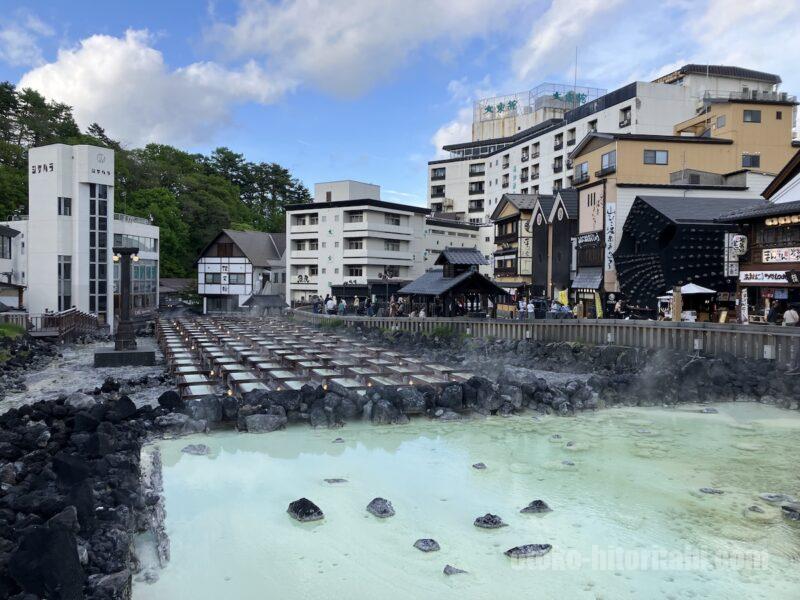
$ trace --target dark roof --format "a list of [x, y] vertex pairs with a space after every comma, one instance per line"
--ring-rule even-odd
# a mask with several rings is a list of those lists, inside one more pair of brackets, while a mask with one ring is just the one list
[[316, 202], [286, 205], [285, 210], [287, 212], [302, 210], [317, 209], [323, 209], [333, 207], [339, 207], [360, 206], [364, 205], [397, 210], [427, 214], [431, 212], [429, 208], [415, 206], [373, 199], [353, 199], [328, 202]]
[[196, 280], [192, 278], [162, 278], [159, 279], [159, 293], [169, 293], [180, 292], [194, 287]]
[[800, 200], [791, 202], [777, 203], [773, 203], [762, 201], [744, 208], [724, 214], [718, 218], [719, 221], [728, 222], [741, 221], [765, 217], [800, 213]]
[[266, 267], [282, 260], [286, 245], [285, 238], [285, 233], [269, 233], [254, 231], [241, 231], [229, 229], [223, 229], [224, 233], [228, 235], [255, 267]]
[[770, 199], [774, 195], [789, 181], [793, 179], [796, 174], [800, 171], [800, 151], [799, 149], [764, 190], [762, 194], [766, 199]]
[[565, 188], [558, 191], [556, 196], [560, 196], [568, 217], [574, 219], [578, 217], [578, 191], [574, 188]]
[[475, 224], [457, 220], [455, 218], [433, 217], [428, 217], [426, 220], [426, 224], [430, 225], [454, 228], [462, 229], [472, 231], [479, 231], [479, 226]]
[[538, 195], [537, 199], [546, 220], [548, 219], [553, 207], [555, 200], [555, 195]]
[[265, 308], [284, 307], [286, 304], [282, 296], [273, 294], [273, 295], [257, 295], [252, 295], [243, 303], [245, 306]]
[[655, 188], [670, 189], [693, 190], [709, 190], [732, 191], [744, 191], [748, 189], [748, 186], [717, 185], [683, 184], [659, 183], [648, 183], [620, 182], [615, 185], [619, 188]]
[[466, 248], [448, 247], [443, 249], [437, 258], [434, 264], [439, 265], [445, 264], [458, 265], [485, 265], [489, 263], [477, 248]]
[[6, 237], [14, 237], [21, 233], [17, 230], [12, 228], [5, 225], [0, 225], [0, 235]]
[[668, 83], [677, 79], [683, 75], [691, 74], [716, 76], [740, 79], [747, 79], [767, 82], [773, 84], [780, 84], [782, 81], [779, 75], [735, 66], [717, 65], [693, 64], [687, 64], [677, 70], [655, 79], [654, 82], [659, 83]]
[[483, 275], [474, 270], [466, 271], [454, 277], [445, 278], [442, 269], [434, 269], [427, 272], [398, 291], [399, 294], [438, 296], [443, 294], [473, 278], [472, 286], [480, 287], [497, 294], [505, 294], [505, 291]]
[[[501, 144], [511, 144], [527, 137], [534, 136], [548, 129], [559, 126], [563, 124], [563, 119], [549, 119], [510, 136], [483, 140], [451, 144], [443, 146], [443, 150], [448, 151], [481, 146]], [[481, 157], [472, 157], [476, 159]]]
[[710, 223], [731, 212], [753, 206], [755, 201], [751, 198], [699, 197], [667, 196], [640, 196], [635, 199], [645, 202], [666, 217], [676, 223]]

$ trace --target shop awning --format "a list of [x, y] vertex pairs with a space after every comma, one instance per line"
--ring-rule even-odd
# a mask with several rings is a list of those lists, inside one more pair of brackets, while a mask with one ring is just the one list
[[[691, 283], [681, 286], [681, 295], [706, 294], [716, 294], [715, 290], [703, 287], [696, 284]], [[673, 290], [669, 289], [666, 293], [668, 295], [673, 295]]]
[[603, 274], [602, 267], [590, 267], [579, 269], [570, 287], [573, 289], [583, 289], [596, 290], [600, 288], [603, 278]]

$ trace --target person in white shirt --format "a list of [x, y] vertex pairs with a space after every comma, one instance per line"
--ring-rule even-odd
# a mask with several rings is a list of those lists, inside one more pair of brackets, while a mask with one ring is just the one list
[[783, 326], [798, 326], [798, 321], [800, 321], [800, 315], [798, 315], [798, 312], [794, 307], [790, 306], [783, 314]]
[[529, 299], [527, 306], [527, 308], [528, 318], [532, 320], [535, 319], [535, 312], [534, 314], [535, 309], [534, 305], [531, 299]]
[[520, 298], [518, 302], [518, 311], [519, 313], [518, 318], [521, 320], [525, 319], [526, 315], [526, 302], [524, 298]]
[[336, 304], [332, 297], [329, 297], [328, 301], [326, 303], [326, 310], [328, 314], [335, 314], [336, 310]]

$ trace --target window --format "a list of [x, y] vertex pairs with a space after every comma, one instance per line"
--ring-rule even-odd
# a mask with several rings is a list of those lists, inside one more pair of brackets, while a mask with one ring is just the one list
[[629, 126], [631, 123], [631, 107], [626, 107], [619, 110], [619, 127], [622, 128]]
[[325, 196], [326, 194], [326, 202], [331, 202], [332, 200], [332, 192], [330, 191], [326, 191]]
[[384, 249], [387, 251], [400, 252], [400, 241], [394, 240], [385, 240]]
[[485, 175], [485, 163], [477, 163], [469, 165], [469, 176], [481, 176]]
[[554, 140], [554, 150], [558, 150], [562, 148], [563, 146], [563, 134], [560, 133], [555, 135]]
[[71, 216], [71, 198], [59, 197], [58, 200], [58, 214], [61, 216]]
[[523, 162], [528, 160], [530, 155], [530, 150], [529, 146], [526, 146], [521, 149], [521, 161], [524, 161]]
[[760, 155], [742, 154], [742, 167], [760, 168]]
[[597, 119], [588, 122], [588, 132], [592, 133], [597, 131]]
[[468, 192], [470, 194], [484, 194], [484, 182], [470, 182]]
[[246, 275], [243, 273], [230, 273], [229, 276], [229, 284], [234, 285], [242, 285], [246, 284]]
[[339, 247], [339, 242], [337, 241], [334, 242], [334, 247], [337, 248]]
[[505, 169], [509, 167], [510, 161], [510, 156], [509, 154], [505, 154], [502, 158], [502, 167]]
[[107, 186], [102, 184], [98, 184], [97, 187], [97, 197], [100, 199], [107, 199], [107, 192], [108, 188]]
[[563, 181], [560, 179], [553, 181], [553, 190], [556, 191], [561, 190], [563, 186]]
[[207, 284], [221, 284], [221, 273], [205, 273], [204, 282]]
[[761, 123], [761, 110], [744, 110], [744, 122], [749, 123]]
[[347, 222], [352, 223], [362, 223], [364, 219], [363, 212], [351, 212], [347, 214]]
[[[233, 257], [233, 242], [222, 242], [217, 245], [217, 253], [218, 257]], [[304, 250], [304, 242], [298, 240], [297, 245], [297, 250]]]
[[363, 266], [349, 266], [347, 269], [347, 277], [363, 277]]
[[7, 259], [12, 259], [11, 248], [11, 238], [7, 236], [2, 236], [0, 239], [0, 258]]
[[603, 154], [601, 157], [601, 170], [604, 171], [615, 169], [616, 165], [616, 150]]
[[719, 129], [725, 127], [726, 123], [726, 117], [725, 115], [721, 115], [716, 118], [716, 128]]
[[644, 150], [644, 164], [667, 165], [668, 163], [668, 151], [664, 150]]
[[537, 142], [533, 144], [531, 153], [531, 157], [533, 158], [537, 158], [540, 154], [540, 144], [541, 143]]
[[431, 197], [434, 198], [444, 197], [445, 193], [445, 185], [436, 185], [431, 187]]
[[363, 249], [363, 239], [349, 239], [347, 242], [347, 250], [358, 250]]
[[567, 135], [567, 140], [566, 142], [568, 146], [570, 145], [574, 145], [576, 141], [576, 128], [572, 128], [568, 130]]
[[[304, 240], [299, 240], [295, 241], [295, 249], [298, 251], [304, 251], [306, 248], [306, 241]], [[221, 253], [220, 256], [224, 256]], [[221, 243], [220, 246], [222, 245]]]
[[528, 167], [524, 167], [521, 171], [520, 180], [523, 182], [528, 181], [529, 177], [529, 169]]
[[317, 276], [318, 274], [318, 266], [316, 265], [313, 265], [309, 266], [309, 275], [312, 276]]
[[318, 249], [319, 244], [318, 240], [314, 239], [313, 240], [309, 240], [309, 244], [308, 249], [313, 251], [317, 251]]
[[317, 213], [309, 215], [309, 224], [312, 225], [317, 225], [319, 221], [319, 218]]
[[586, 161], [575, 165], [574, 171], [574, 181], [583, 181], [588, 179], [588, 162]]
[[401, 226], [401, 220], [400, 216], [391, 214], [385, 214], [385, 224], [396, 226]]
[[468, 202], [468, 212], [482, 212], [484, 207], [484, 199], [475, 200], [471, 199]]
[[502, 177], [502, 187], [505, 188], [509, 187], [509, 174], [505, 173]]
[[776, 120], [782, 120], [782, 111], [776, 111]]
[[298, 226], [305, 226], [306, 224], [306, 216], [304, 215], [294, 216], [294, 224]]
[[432, 180], [440, 180], [445, 179], [446, 173], [446, 169], [443, 167], [438, 167], [433, 169], [432, 168], [431, 177]]

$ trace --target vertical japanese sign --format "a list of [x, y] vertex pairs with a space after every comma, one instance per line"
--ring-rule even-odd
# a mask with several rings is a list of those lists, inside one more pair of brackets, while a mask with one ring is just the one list
[[608, 203], [605, 208], [605, 271], [612, 271], [614, 268], [614, 261], [613, 254], [616, 235], [616, 203]]

